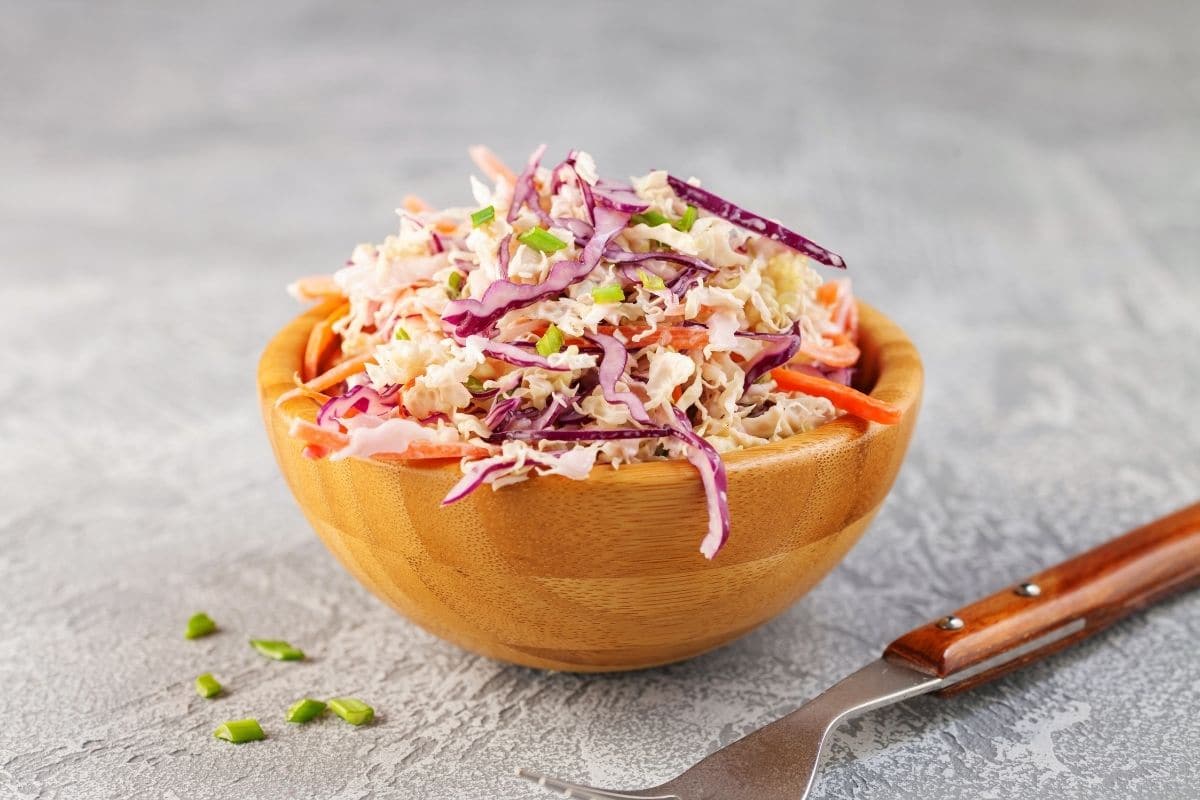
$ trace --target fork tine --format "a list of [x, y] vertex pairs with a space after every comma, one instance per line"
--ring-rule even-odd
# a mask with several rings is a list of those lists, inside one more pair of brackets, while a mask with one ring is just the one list
[[540, 773], [522, 768], [516, 768], [516, 776], [531, 781], [547, 789], [561, 792], [564, 797], [576, 800], [680, 800], [677, 795], [649, 795], [641, 793], [635, 794], [607, 790], [575, 784]]

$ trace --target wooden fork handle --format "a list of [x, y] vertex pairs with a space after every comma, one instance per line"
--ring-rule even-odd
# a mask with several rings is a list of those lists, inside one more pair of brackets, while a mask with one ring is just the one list
[[[885, 658], [896, 660], [924, 672], [953, 681], [955, 675], [970, 674], [941, 692], [945, 694], [957, 692], [1005, 673], [1098, 632], [1131, 613], [1188, 588], [1200, 585], [1200, 502], [1137, 529], [965, 607], [955, 613], [912, 630], [894, 641], [885, 651]], [[1032, 644], [1042, 638], [1046, 644]]]

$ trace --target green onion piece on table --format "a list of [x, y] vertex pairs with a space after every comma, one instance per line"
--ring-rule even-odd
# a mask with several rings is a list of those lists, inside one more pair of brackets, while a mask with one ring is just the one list
[[305, 723], [310, 721], [320, 715], [326, 709], [327, 705], [325, 702], [310, 698], [303, 698], [289, 707], [286, 716], [287, 722], [298, 723]]
[[564, 344], [564, 338], [560, 329], [552, 323], [546, 331], [538, 340], [536, 344], [536, 349], [539, 354], [545, 357], [561, 351]]
[[330, 709], [341, 718], [353, 725], [361, 725], [371, 722], [374, 717], [374, 711], [372, 707], [355, 698], [348, 697], [332, 698], [328, 704]]
[[637, 273], [642, 284], [646, 288], [650, 290], [662, 290], [666, 288], [665, 282], [662, 277], [654, 273], [649, 272], [643, 269], [639, 269]]
[[654, 210], [646, 210], [648, 211], [636, 214], [631, 216], [630, 221], [635, 224], [644, 224], [653, 227], [670, 223], [669, 219], [659, 212]]
[[199, 696], [207, 699], [214, 697], [220, 693], [222, 689], [221, 684], [215, 679], [211, 673], [204, 673], [196, 678], [194, 682], [195, 690]]
[[541, 227], [535, 227], [521, 234], [517, 237], [519, 241], [536, 250], [546, 253], [552, 253], [565, 248], [567, 244]]
[[472, 226], [476, 228], [494, 219], [495, 215], [495, 211], [494, 206], [490, 205], [471, 214]]
[[215, 622], [204, 612], [198, 612], [188, 619], [185, 634], [185, 639], [194, 639], [206, 636], [216, 631], [217, 627]]
[[683, 216], [672, 225], [681, 232], [690, 232], [698, 216], [698, 211], [696, 207], [692, 205], [688, 205], [686, 210]]
[[290, 661], [303, 660], [305, 656], [302, 650], [285, 641], [275, 640], [250, 640], [250, 644], [261, 654], [269, 658], [281, 661]]
[[594, 287], [591, 292], [593, 298], [596, 303], [617, 303], [622, 302], [625, 298], [624, 291], [620, 285], [616, 284], [607, 285]]
[[214, 737], [238, 744], [265, 739], [265, 734], [257, 720], [251, 718], [226, 722], [214, 731]]

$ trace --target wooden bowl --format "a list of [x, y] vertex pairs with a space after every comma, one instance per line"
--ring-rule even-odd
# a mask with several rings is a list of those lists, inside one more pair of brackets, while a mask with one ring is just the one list
[[782, 441], [726, 455], [732, 530], [727, 546], [710, 563], [697, 552], [706, 527], [705, 498], [695, 470], [684, 461], [595, 467], [588, 482], [543, 476], [494, 492], [485, 487], [449, 508], [438, 504], [460, 475], [457, 462], [427, 466], [307, 459], [286, 431], [292, 415], [315, 416], [311, 400], [293, 400], [276, 409], [276, 399], [292, 386], [311, 326], [324, 314], [318, 309], [296, 318], [269, 343], [259, 364], [258, 383], [266, 428], [282, 472], [300, 506], [324, 543], [359, 581], [395, 609], [434, 634], [485, 656], [538, 668], [577, 671], [630, 670], [682, 660], [725, 644], [779, 614], [825, 576], [865, 531], [893, 483], [913, 430], [922, 389], [922, 366], [914, 346], [898, 326], [865, 304], [860, 305], [862, 361], [856, 384], [904, 410], [902, 422], [891, 427], [847, 417]]

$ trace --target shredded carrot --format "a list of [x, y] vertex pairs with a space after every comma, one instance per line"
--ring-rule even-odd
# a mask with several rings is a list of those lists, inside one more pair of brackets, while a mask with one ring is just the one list
[[324, 319], [318, 322], [311, 331], [305, 348], [303, 373], [306, 378], [312, 378], [319, 373], [321, 360], [333, 341], [334, 335], [332, 328], [334, 323], [348, 312], [350, 304], [342, 304]]
[[827, 307], [833, 306], [837, 300], [839, 293], [839, 285], [834, 282], [829, 282], [821, 285], [816, 292], [816, 298], [818, 302]]
[[459, 223], [449, 218], [440, 218], [432, 224], [437, 232], [446, 235], [454, 234], [458, 229]]
[[860, 349], [843, 336], [844, 340], [831, 345], [802, 341], [801, 346], [798, 352], [798, 357], [803, 357], [817, 361], [832, 367], [851, 367], [860, 359]]
[[303, 419], [294, 418], [289, 429], [289, 434], [307, 445], [328, 450], [335, 450], [344, 447], [349, 441], [348, 436], [341, 432], [322, 427]]
[[785, 391], [799, 392], [829, 399], [835, 407], [849, 414], [890, 426], [900, 421], [902, 413], [896, 406], [869, 396], [852, 388], [828, 379], [783, 368], [771, 369], [771, 375], [779, 388]]
[[402, 207], [407, 211], [417, 214], [432, 210], [431, 206], [421, 198], [412, 194], [407, 194], [402, 200]]
[[465, 442], [442, 442], [414, 441], [403, 451], [399, 453], [383, 453], [377, 454], [372, 457], [385, 461], [398, 461], [476, 457], [490, 456], [492, 452], [487, 448]]
[[331, 275], [314, 275], [295, 280], [288, 288], [292, 295], [303, 302], [314, 301], [341, 296], [343, 294]]
[[302, 379], [298, 371], [294, 375], [295, 387], [281, 394], [276, 400], [274, 405], [278, 408], [291, 400], [301, 397], [307, 397], [321, 406], [331, 398], [322, 392], [316, 391], [309, 389]]
[[493, 181], [502, 179], [511, 185], [516, 185], [517, 175], [486, 146], [475, 145], [468, 148], [469, 155], [474, 162], [487, 177]]
[[[371, 457], [386, 462], [487, 456], [492, 453], [488, 448], [464, 442], [445, 442], [413, 441], [401, 452], [376, 454]], [[347, 434], [319, 426], [306, 420], [297, 418], [292, 420], [289, 434], [305, 444], [303, 454], [310, 458], [320, 458], [327, 455], [329, 451], [341, 449], [350, 442]]]
[[307, 390], [318, 392], [322, 392], [340, 383], [361, 370], [367, 363], [374, 363], [374, 354], [366, 353], [346, 359], [333, 367], [308, 381], [303, 385]]

